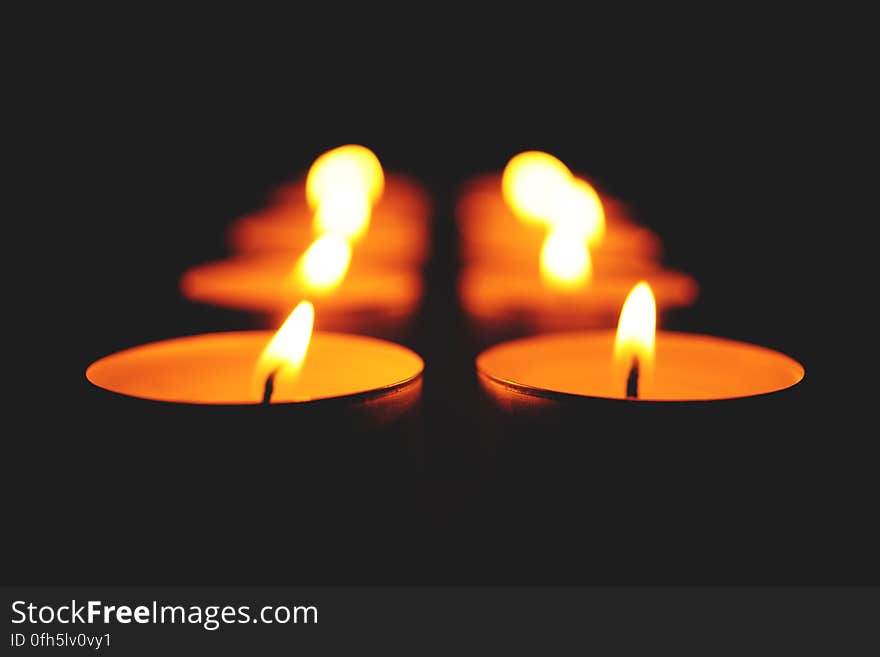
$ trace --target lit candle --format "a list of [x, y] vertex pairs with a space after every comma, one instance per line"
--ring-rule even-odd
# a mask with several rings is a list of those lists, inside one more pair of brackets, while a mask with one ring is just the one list
[[799, 363], [784, 354], [754, 345], [710, 336], [662, 332], [655, 333], [656, 311], [653, 293], [647, 283], [638, 283], [623, 304], [617, 331], [586, 331], [541, 335], [503, 343], [487, 349], [477, 358], [477, 368], [484, 387], [496, 399], [505, 404], [529, 406], [529, 400], [539, 399], [562, 404], [594, 401], [602, 399], [647, 402], [703, 402], [769, 395], [795, 386], [804, 377], [804, 369]]
[[[405, 335], [409, 322], [421, 296], [421, 278], [416, 268], [404, 266], [408, 257], [389, 257], [377, 262], [364, 247], [369, 235], [373, 241], [382, 241], [394, 233], [393, 226], [377, 237], [372, 216], [373, 204], [383, 197], [385, 177], [376, 155], [364, 147], [351, 145], [329, 151], [317, 159], [310, 169], [302, 195], [307, 205], [301, 212], [309, 221], [283, 221], [280, 225], [284, 231], [292, 226], [307, 227], [295, 241], [284, 240], [287, 248], [254, 253], [196, 267], [185, 273], [181, 280], [181, 291], [186, 298], [202, 303], [260, 314], [259, 324], [273, 326], [288, 309], [292, 298], [314, 298], [324, 329], [349, 330], [385, 337]], [[423, 248], [405, 227], [397, 225], [401, 234], [390, 240], [397, 254]], [[300, 252], [291, 250], [293, 244], [303, 245]], [[423, 254], [415, 254], [413, 262], [421, 260]], [[262, 226], [253, 235], [263, 235]], [[267, 230], [273, 231], [271, 220]]]
[[645, 278], [655, 290], [659, 305], [663, 312], [690, 305], [697, 296], [698, 286], [689, 275], [645, 263], [616, 272], [612, 264], [606, 269], [586, 251], [580, 251], [576, 243], [562, 240], [560, 251], [554, 251], [555, 244], [542, 255], [540, 269], [534, 265], [527, 271], [511, 271], [487, 267], [468, 267], [459, 278], [459, 295], [464, 309], [475, 331], [486, 340], [499, 336], [521, 335], [538, 331], [563, 330], [575, 328], [599, 328], [612, 326], [622, 302], [633, 285]]
[[560, 162], [555, 176], [549, 175], [540, 164], [529, 159], [517, 167], [518, 157], [538, 155], [553, 157], [545, 154], [525, 153], [512, 159], [502, 176], [492, 175], [479, 178], [468, 185], [459, 200], [456, 214], [460, 233], [462, 257], [466, 263], [486, 262], [513, 267], [527, 265], [539, 249], [549, 229], [566, 224], [580, 228], [582, 236], [596, 253], [602, 252], [617, 258], [637, 262], [658, 260], [661, 250], [660, 240], [651, 231], [632, 222], [622, 204], [608, 197], [600, 198], [587, 182], [575, 176]]
[[465, 195], [459, 210], [466, 265], [459, 279], [459, 299], [476, 332], [484, 343], [532, 332], [586, 327], [595, 328], [610, 326], [628, 290], [640, 279], [647, 278], [655, 288], [663, 311], [693, 303], [698, 286], [687, 274], [665, 270], [658, 263], [660, 242], [651, 232], [637, 226], [622, 216], [621, 207], [610, 200], [603, 200], [588, 182], [574, 175], [560, 160], [546, 153], [531, 150], [516, 156], [509, 161], [500, 180], [489, 178], [478, 182]]
[[149, 343], [114, 353], [92, 363], [85, 372], [92, 393], [82, 399], [91, 435], [77, 447], [95, 467], [86, 471], [95, 492], [117, 490], [123, 516], [137, 519], [114, 530], [122, 545], [139, 546], [152, 540], [158, 550], [180, 536], [186, 537], [188, 566], [213, 571], [221, 566], [194, 554], [209, 553], [212, 545], [265, 546], [285, 542], [277, 526], [293, 523], [297, 532], [319, 537], [316, 552], [351, 543], [366, 525], [386, 512], [391, 516], [411, 498], [399, 495], [419, 474], [423, 359], [398, 344], [351, 334], [311, 331], [313, 309], [305, 303], [297, 307], [279, 331], [249, 331], [201, 334]]
[[802, 366], [789, 356], [760, 346], [703, 335], [656, 331], [655, 307], [649, 287], [637, 284], [621, 310], [618, 330], [585, 330], [541, 335], [505, 342], [481, 352], [475, 363], [484, 397], [481, 418], [485, 425], [485, 457], [493, 466], [496, 505], [484, 515], [502, 518], [495, 533], [520, 538], [523, 527], [540, 526], [530, 546], [537, 555], [549, 541], [565, 564], [582, 564], [585, 553], [596, 561], [582, 567], [593, 579], [671, 581], [704, 579], [710, 572], [722, 577], [743, 578], [768, 556], [768, 546], [787, 545], [777, 558], [788, 559], [797, 542], [787, 543], [792, 514], [811, 517], [809, 492], [823, 475], [804, 466], [804, 455], [824, 448], [803, 433]]
[[401, 176], [385, 176], [378, 159], [372, 152], [362, 146], [348, 145], [331, 150], [319, 157], [312, 165], [305, 180], [289, 184], [276, 192], [273, 205], [236, 221], [229, 230], [230, 247], [241, 253], [276, 253], [295, 254], [305, 250], [315, 237], [330, 232], [342, 234], [353, 242], [362, 259], [385, 265], [420, 266], [426, 259], [430, 242], [427, 195], [417, 183]]
[[307, 408], [314, 405], [357, 407], [385, 416], [395, 416], [409, 409], [418, 401], [423, 363], [418, 355], [397, 344], [358, 335], [313, 331], [314, 306], [302, 301], [275, 335], [265, 330], [207, 334], [178, 338], [142, 345], [107, 356], [93, 363], [86, 371], [86, 379], [99, 388], [131, 398], [184, 405], [241, 407], [278, 406]]
[[[417, 309], [422, 293], [422, 279], [417, 271], [383, 268], [361, 263], [359, 254], [350, 254], [343, 248], [314, 249], [314, 245], [297, 259], [281, 254], [266, 254], [238, 257], [194, 267], [183, 275], [180, 282], [181, 293], [189, 300], [214, 306], [258, 314], [258, 325], [275, 326], [290, 307], [291, 299], [307, 297], [314, 302], [322, 329], [363, 333], [381, 336], [392, 336], [404, 334]], [[349, 258], [352, 264], [350, 270], [347, 265]]]

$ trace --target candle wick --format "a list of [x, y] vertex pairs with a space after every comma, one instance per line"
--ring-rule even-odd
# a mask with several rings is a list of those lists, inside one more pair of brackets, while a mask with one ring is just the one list
[[267, 405], [271, 403], [271, 399], [274, 389], [274, 384], [275, 378], [280, 368], [272, 371], [268, 376], [265, 381], [264, 388], [264, 392], [262, 402], [263, 405]]
[[634, 357], [629, 372], [626, 384], [626, 398], [638, 399], [639, 375], [639, 364], [638, 357]]

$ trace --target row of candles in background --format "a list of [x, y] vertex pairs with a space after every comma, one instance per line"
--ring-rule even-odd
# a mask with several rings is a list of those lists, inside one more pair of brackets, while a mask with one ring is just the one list
[[490, 336], [563, 329], [612, 327], [628, 292], [640, 279], [650, 282], [662, 310], [692, 303], [696, 295], [696, 283], [689, 276], [663, 269], [659, 264], [661, 245], [656, 235], [628, 219], [623, 205], [610, 198], [602, 199], [586, 180], [574, 176], [562, 162], [545, 152], [528, 152], [517, 155], [508, 163], [502, 176], [489, 175], [471, 182], [461, 197], [457, 212], [464, 268], [458, 287], [463, 307], [474, 325]]
[[[229, 235], [234, 257], [194, 268], [182, 276], [181, 291], [190, 300], [251, 312], [279, 331], [254, 331], [187, 337], [141, 346], [102, 359], [91, 366], [86, 375], [97, 386], [133, 397], [194, 404], [265, 404], [343, 398], [357, 404], [365, 396], [392, 395], [419, 381], [424, 364], [416, 353], [393, 343], [340, 330], [391, 338], [405, 329], [419, 306], [423, 290], [422, 273], [431, 246], [427, 195], [416, 183], [401, 176], [385, 175], [377, 157], [365, 147], [349, 145], [321, 154], [304, 179], [279, 189], [268, 207], [233, 223]], [[754, 346], [706, 336], [656, 333], [657, 312], [694, 302], [697, 287], [692, 278], [659, 265], [661, 245], [656, 235], [629, 220], [621, 203], [599, 196], [593, 187], [548, 153], [528, 152], [514, 156], [502, 173], [474, 180], [461, 195], [457, 213], [463, 269], [459, 278], [459, 299], [474, 328], [486, 336], [515, 333], [540, 335], [495, 345], [479, 355], [476, 364], [482, 383], [497, 395], [549, 395], [660, 400], [712, 400], [767, 393], [790, 387], [803, 378], [803, 368], [788, 356]]]
[[254, 313], [264, 325], [277, 327], [301, 298], [313, 301], [322, 329], [363, 331], [380, 336], [397, 335], [413, 316], [423, 293], [422, 271], [430, 246], [429, 210], [426, 195], [418, 185], [401, 176], [386, 176], [377, 157], [365, 147], [352, 145], [338, 148], [321, 155], [312, 165], [304, 181], [297, 181], [276, 191], [270, 206], [236, 221], [229, 230], [229, 243], [236, 255], [226, 260], [193, 268], [181, 278], [182, 294], [194, 301]]
[[[305, 180], [281, 189], [270, 207], [236, 221], [229, 233], [230, 246], [238, 254], [225, 261], [196, 267], [185, 274], [180, 285], [185, 296], [194, 301], [257, 313], [272, 327], [290, 311], [292, 299], [309, 298], [315, 302], [322, 326], [334, 330], [362, 330], [381, 337], [399, 334], [418, 307], [423, 287], [421, 272], [429, 251], [430, 228], [426, 195], [417, 184], [400, 176], [385, 176], [377, 157], [362, 146], [345, 146], [321, 155], [312, 166]], [[574, 176], [562, 162], [547, 153], [527, 152], [512, 158], [502, 176], [487, 176], [471, 183], [462, 196], [457, 213], [465, 268], [458, 282], [462, 305], [475, 327], [503, 332], [607, 326], [613, 322], [629, 289], [642, 278], [650, 282], [662, 310], [690, 304], [696, 296], [696, 283], [688, 276], [659, 267], [660, 241], [652, 232], [629, 221], [621, 203], [601, 198], [589, 183]]]

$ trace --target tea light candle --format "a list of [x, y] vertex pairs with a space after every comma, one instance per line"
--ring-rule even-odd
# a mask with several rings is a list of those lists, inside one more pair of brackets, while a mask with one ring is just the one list
[[479, 331], [488, 336], [507, 330], [511, 333], [570, 329], [576, 327], [600, 328], [612, 325], [622, 302], [633, 285], [644, 277], [655, 289], [660, 307], [665, 311], [691, 304], [697, 296], [698, 287], [695, 281], [686, 274], [645, 265], [633, 266], [627, 273], [595, 271], [585, 282], [568, 287], [551, 282], [537, 273], [537, 267], [533, 264], [531, 271], [508, 271], [499, 269], [468, 267], [459, 278], [459, 295], [466, 314]]
[[[297, 500], [296, 527], [322, 537], [321, 550], [351, 538], [351, 529], [393, 507], [419, 466], [423, 360], [416, 353], [394, 343], [351, 334], [311, 331], [314, 314], [313, 306], [303, 301], [277, 332], [251, 331], [203, 334], [144, 344], [100, 358], [85, 371], [93, 393], [83, 399], [94, 435], [82, 448], [99, 455], [98, 463], [115, 458], [109, 481], [104, 466], [94, 471], [96, 490], [105, 488], [104, 480], [124, 488], [126, 503], [137, 500], [132, 544], [142, 544], [144, 527], [157, 534], [159, 543], [179, 534], [203, 546], [244, 542], [271, 543], [266, 533], [277, 519], [279, 505], [264, 505], [266, 499]], [[207, 498], [232, 501], [221, 510], [193, 517], [192, 507]]]
[[[430, 245], [429, 203], [426, 192], [414, 181], [399, 175], [386, 177], [384, 192], [372, 208], [367, 231], [355, 245], [359, 257], [380, 264], [403, 267], [420, 267], [426, 260]], [[232, 224], [228, 233], [228, 243], [233, 250], [243, 254], [266, 253], [295, 254], [304, 250], [316, 237], [314, 211], [307, 202], [306, 185], [303, 180], [287, 185], [277, 192], [272, 206], [241, 218]]]
[[[511, 267], [526, 266], [534, 262], [533, 255], [539, 251], [547, 230], [546, 224], [536, 221], [527, 222], [518, 218], [502, 194], [502, 177], [497, 175], [488, 175], [472, 181], [460, 197], [456, 214], [459, 228], [462, 260], [469, 263], [489, 261], [496, 265], [505, 264]], [[592, 249], [595, 254], [607, 254], [612, 257], [627, 259], [632, 262], [650, 262], [659, 259], [662, 249], [659, 238], [648, 229], [634, 223], [628, 218], [625, 207], [614, 199], [602, 197], [601, 202], [604, 209], [605, 227], [601, 241]]]
[[314, 308], [309, 302], [301, 302], [278, 332], [250, 331], [207, 334], [178, 338], [142, 345], [101, 358], [87, 369], [86, 378], [97, 387], [132, 398], [177, 404], [211, 406], [305, 405], [330, 402], [391, 407], [411, 405], [418, 395], [423, 362], [417, 354], [397, 344], [357, 335], [312, 331]]
[[[290, 307], [291, 299], [310, 298], [314, 304], [323, 329], [368, 332], [380, 327], [405, 324], [417, 309], [422, 293], [422, 277], [413, 270], [382, 268], [361, 263], [360, 253], [353, 255], [351, 270], [347, 271], [347, 261], [338, 265], [326, 260], [342, 256], [328, 250], [315, 256], [326, 261], [317, 262], [313, 280], [295, 259], [283, 254], [267, 254], [238, 257], [202, 265], [189, 270], [181, 277], [180, 290], [187, 299], [206, 304], [260, 314], [274, 325]], [[338, 280], [326, 280], [326, 274], [339, 273]]]
[[[623, 304], [617, 331], [583, 330], [535, 336], [501, 343], [482, 352], [475, 362], [484, 399], [482, 411], [485, 458], [492, 466], [494, 496], [481, 516], [497, 520], [490, 534], [513, 540], [525, 540], [530, 554], [546, 555], [547, 564], [561, 558], [560, 578], [587, 553], [596, 559], [582, 570], [591, 577], [636, 578], [665, 582], [688, 578], [698, 581], [709, 573], [741, 579], [767, 559], [766, 545], [783, 545], [778, 554], [783, 561], [814, 531], [811, 497], [818, 470], [805, 464], [803, 454], [827, 452], [803, 433], [800, 386], [805, 368], [787, 355], [758, 346], [709, 336], [656, 331], [656, 307], [648, 285], [638, 284]], [[791, 517], [808, 518], [797, 540], [790, 541]], [[523, 527], [540, 527], [540, 531], [522, 533]], [[646, 561], [644, 545], [652, 545], [651, 555]], [[583, 521], [572, 531], [572, 517]]]
[[795, 386], [804, 376], [804, 367], [784, 354], [754, 345], [708, 336], [660, 332], [655, 335], [656, 305], [650, 286], [642, 281], [633, 289], [623, 306], [617, 331], [584, 331], [534, 336], [497, 345], [479, 354], [476, 365], [484, 388], [498, 401], [506, 405], [528, 405], [528, 400], [538, 398], [564, 404], [593, 400], [628, 400], [633, 403], [654, 402], [717, 401], [771, 394]]
[[527, 332], [609, 326], [628, 290], [641, 278], [648, 278], [657, 290], [663, 309], [690, 304], [696, 296], [696, 283], [686, 274], [663, 270], [657, 263], [661, 247], [655, 234], [630, 222], [620, 204], [601, 197], [588, 182], [574, 175], [561, 161], [546, 152], [530, 151], [516, 155], [508, 163], [501, 177], [488, 177], [475, 181], [464, 195], [458, 210], [466, 268], [459, 280], [459, 293], [464, 310], [484, 342]]

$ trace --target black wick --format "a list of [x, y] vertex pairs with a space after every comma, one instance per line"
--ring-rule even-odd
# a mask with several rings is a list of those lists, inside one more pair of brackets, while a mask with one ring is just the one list
[[274, 388], [274, 384], [275, 378], [279, 370], [276, 369], [270, 373], [266, 379], [264, 386], [264, 390], [262, 402], [263, 405], [267, 405], [271, 403], [271, 399], [273, 392]]
[[626, 397], [629, 398], [638, 399], [639, 369], [639, 362], [637, 357], [634, 357], [628, 376], [626, 384]]

